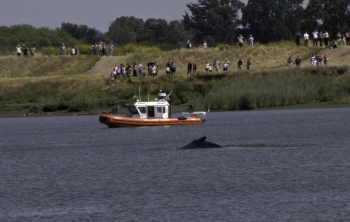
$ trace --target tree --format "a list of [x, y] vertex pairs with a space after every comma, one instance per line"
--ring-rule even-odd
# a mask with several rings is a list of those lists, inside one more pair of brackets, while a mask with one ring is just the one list
[[73, 37], [76, 39], [88, 44], [90, 44], [94, 42], [97, 42], [101, 37], [102, 33], [94, 28], [89, 28], [88, 26], [84, 25], [80, 25], [69, 23], [61, 23], [61, 27], [57, 30], [62, 31], [68, 33]]
[[189, 31], [185, 30], [185, 28], [183, 22], [184, 21], [174, 20], [176, 21], [171, 21], [169, 24], [169, 30], [167, 34], [167, 39], [169, 47], [168, 49], [172, 49], [184, 47], [186, 43], [187, 39], [192, 39], [193, 37]]
[[235, 30], [240, 23], [239, 16], [239, 12], [245, 5], [239, 0], [198, 0], [198, 3], [190, 3], [186, 5], [191, 13], [193, 15], [189, 15], [186, 11], [184, 17], [183, 15], [185, 28], [193, 33], [195, 40], [195, 42], [199, 43], [205, 40], [206, 36], [212, 37], [214, 44], [221, 43], [232, 43], [235, 38]]
[[306, 8], [303, 18], [301, 26], [304, 29], [314, 30], [315, 29], [326, 31], [330, 34], [331, 38], [335, 38], [338, 32], [343, 33], [349, 31], [350, 25], [350, 2], [347, 0], [310, 0]]
[[282, 0], [278, 1], [272, 0], [249, 0], [246, 7], [243, 9], [243, 13], [242, 20], [243, 24], [249, 31], [253, 35], [256, 40], [262, 43], [267, 43], [273, 41], [278, 41], [284, 39], [292, 39], [299, 28], [300, 23], [303, 13], [304, 9], [302, 7], [303, 0]]
[[142, 19], [138, 19], [132, 16], [130, 17], [123, 16], [119, 18], [118, 18], [113, 22], [111, 24], [106, 34], [111, 40], [114, 43], [118, 45], [124, 45], [130, 43], [136, 43], [138, 39], [141, 35], [143, 30], [144, 30], [144, 23]]
[[148, 44], [159, 44], [166, 43], [167, 41], [167, 34], [169, 30], [169, 26], [167, 21], [164, 19], [160, 19], [150, 18], [146, 20], [144, 24], [144, 28], [143, 32], [144, 38]]

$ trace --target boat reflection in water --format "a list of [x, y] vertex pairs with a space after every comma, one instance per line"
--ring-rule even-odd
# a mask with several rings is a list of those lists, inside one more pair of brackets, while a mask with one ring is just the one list
[[134, 126], [138, 127], [143, 126], [155, 126], [178, 125], [188, 125], [201, 124], [205, 122], [207, 113], [206, 111], [189, 112], [185, 113], [182, 112], [180, 116], [176, 118], [171, 117], [171, 113], [170, 94], [167, 94], [160, 91], [156, 100], [151, 102], [142, 102], [138, 100], [135, 102], [130, 102], [124, 106], [128, 107], [129, 113], [124, 116], [119, 116], [104, 112], [100, 114], [99, 119], [100, 123], [105, 124], [109, 127], [115, 127]]

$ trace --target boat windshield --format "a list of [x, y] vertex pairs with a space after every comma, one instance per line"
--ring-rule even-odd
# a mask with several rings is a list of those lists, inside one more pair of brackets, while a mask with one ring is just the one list
[[138, 107], [138, 108], [140, 112], [140, 113], [145, 114], [146, 114], [146, 107]]
[[139, 114], [138, 111], [135, 106], [127, 106], [127, 107], [129, 110], [131, 114]]

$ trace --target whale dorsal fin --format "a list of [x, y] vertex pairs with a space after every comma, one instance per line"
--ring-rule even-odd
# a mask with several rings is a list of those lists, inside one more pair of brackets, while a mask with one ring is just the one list
[[202, 141], [203, 143], [205, 141], [207, 137], [206, 136], [202, 136], [204, 137], [198, 139], [198, 141]]

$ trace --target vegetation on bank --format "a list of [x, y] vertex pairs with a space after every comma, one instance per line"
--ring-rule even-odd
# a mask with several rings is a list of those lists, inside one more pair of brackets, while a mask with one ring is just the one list
[[269, 0], [262, 1], [258, 0], [250, 0], [248, 4], [244, 4], [242, 0], [196, 0], [185, 5], [187, 9], [179, 19], [168, 22], [166, 19], [152, 18], [145, 20], [131, 16], [124, 16], [116, 17], [114, 21], [109, 22], [108, 31], [104, 33], [88, 26], [62, 22], [60, 27], [53, 29], [43, 27], [36, 28], [28, 24], [16, 25], [8, 27], [0, 25], [0, 55], [8, 55], [12, 53], [17, 45], [33, 46], [41, 51], [43, 47], [50, 47], [59, 48], [63, 42], [68, 47], [75, 45], [91, 45], [101, 41], [107, 44], [111, 43], [115, 46], [124, 46], [130, 44], [156, 46], [162, 50], [167, 50], [179, 49], [186, 46], [187, 40], [191, 42], [192, 47], [197, 47], [205, 41], [211, 47], [216, 47], [223, 44], [230, 46], [238, 44], [237, 37], [242, 34], [246, 43], [251, 34], [256, 42], [265, 44], [287, 40], [294, 41], [298, 31], [303, 35], [306, 31], [312, 38], [312, 31], [329, 32], [330, 41], [337, 40], [338, 31], [342, 36], [350, 30], [350, 2], [346, 0], [316, 0], [304, 2], [303, 0], [285, 0], [281, 1]]
[[[148, 97], [153, 100], [160, 89], [166, 92], [173, 91], [172, 98], [173, 105], [192, 104], [195, 109], [202, 109], [209, 106], [211, 110], [225, 110], [250, 109], [322, 102], [342, 104], [350, 104], [350, 70], [348, 64], [350, 53], [330, 61], [329, 67], [305, 67], [309, 63], [308, 58], [322, 49], [314, 48], [280, 46], [258, 46], [253, 49], [244, 48], [214, 49], [175, 50], [166, 52], [141, 52], [130, 54], [123, 63], [141, 62], [145, 65], [150, 61], [156, 61], [159, 65], [159, 75], [155, 77], [132, 77], [118, 80], [112, 85], [109, 81], [109, 72], [104, 75], [86, 74], [101, 58], [94, 56], [39, 56], [27, 59], [11, 57], [0, 58], [0, 110], [29, 110], [33, 112], [64, 110], [73, 111], [80, 111], [113, 106], [120, 106], [138, 96], [139, 86], [141, 90], [141, 98], [144, 102]], [[219, 59], [223, 63], [226, 57], [231, 61], [230, 71], [210, 73], [203, 71], [205, 62], [213, 63], [214, 59]], [[286, 59], [290, 56], [303, 58], [302, 68], [286, 69]], [[237, 70], [236, 63], [240, 57], [245, 61], [249, 58], [253, 60], [252, 71]], [[165, 64], [169, 59], [175, 61], [177, 65], [177, 73], [173, 75], [165, 75]], [[191, 60], [197, 62], [198, 69], [196, 74], [186, 75], [187, 62]]]

